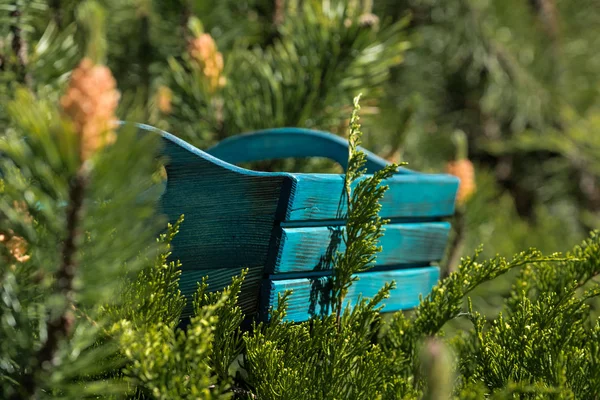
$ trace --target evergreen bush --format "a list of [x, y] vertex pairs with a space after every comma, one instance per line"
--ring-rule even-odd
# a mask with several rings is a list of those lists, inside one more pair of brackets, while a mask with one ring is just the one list
[[[201, 283], [193, 300], [194, 314], [186, 328], [177, 325], [186, 300], [179, 291], [180, 264], [169, 260], [169, 245], [183, 219], [163, 233], [156, 244], [150, 247], [153, 199], [140, 202], [140, 194], [152, 184], [152, 138], [140, 139], [124, 129], [113, 146], [97, 149], [90, 159], [83, 158], [84, 133], [49, 105], [24, 93], [12, 107], [15, 123], [2, 142], [3, 209], [3, 257], [0, 366], [3, 398], [81, 397], [198, 398], [321, 399], [348, 398], [476, 398], [480, 397], [593, 398], [600, 388], [599, 348], [600, 324], [590, 319], [588, 301], [600, 293], [593, 280], [600, 272], [600, 235], [596, 232], [569, 254], [545, 256], [533, 249], [507, 259], [501, 256], [481, 261], [479, 255], [462, 259], [459, 269], [440, 282], [412, 313], [399, 312], [384, 320], [379, 304], [395, 286], [391, 281], [372, 299], [363, 299], [350, 309], [344, 302], [345, 292], [355, 279], [352, 275], [365, 269], [376, 256], [385, 221], [377, 216], [386, 187], [379, 183], [396, 169], [395, 164], [362, 181], [348, 197], [347, 249], [336, 256], [331, 315], [300, 323], [284, 322], [287, 295], [281, 296], [269, 320], [242, 331], [243, 314], [236, 304], [244, 276], [234, 278], [230, 286], [221, 291], [208, 292], [207, 284]], [[465, 298], [476, 287], [517, 267], [521, 270], [501, 314], [489, 322]], [[356, 149], [360, 142], [357, 97], [350, 127], [350, 158], [346, 187], [360, 175], [366, 158]], [[444, 337], [443, 326], [456, 317], [468, 319], [473, 327], [453, 337]], [[104, 164], [123, 162], [130, 172], [126, 177]], [[112, 220], [126, 212], [139, 216], [133, 221], [128, 217], [120, 226]]]
[[[600, 392], [600, 324], [592, 312], [600, 269], [600, 233], [594, 232], [569, 252], [544, 255], [533, 248], [510, 257], [489, 254], [512, 252], [525, 241], [560, 249], [597, 220], [595, 197], [597, 170], [594, 89], [584, 90], [555, 103], [558, 96], [532, 78], [547, 82], [560, 71], [512, 54], [521, 51], [501, 28], [522, 26], [529, 53], [545, 48], [540, 37], [521, 4], [519, 19], [497, 2], [406, 1], [395, 11], [386, 2], [350, 1], [202, 1], [97, 0], [0, 0], [0, 97], [0, 399], [84, 398], [239, 399], [362, 399], [597, 398]], [[144, 121], [169, 129], [201, 147], [245, 130], [296, 124], [340, 132], [350, 115], [350, 168], [346, 175], [348, 208], [345, 252], [336, 255], [331, 314], [300, 323], [285, 322], [286, 296], [281, 296], [268, 321], [244, 327], [244, 316], [237, 304], [244, 273], [225, 288], [210, 288], [202, 281], [193, 299], [185, 299], [179, 290], [180, 264], [170, 257], [170, 242], [185, 218], [160, 233], [166, 222], [156, 212], [158, 170], [157, 137], [141, 136], [127, 123], [116, 132], [115, 116], [127, 120]], [[445, 162], [443, 140], [431, 141], [431, 120], [441, 126], [457, 125], [465, 131], [478, 162], [496, 168], [493, 172], [478, 170], [477, 192], [464, 205], [467, 247], [485, 239], [490, 249], [465, 258], [412, 311], [384, 314], [380, 303], [395, 286], [391, 281], [373, 299], [363, 299], [349, 309], [343, 299], [355, 272], [364, 271], [376, 255], [386, 222], [378, 217], [379, 203], [386, 190], [381, 181], [395, 170], [396, 164], [363, 181], [351, 193], [349, 183], [362, 175], [363, 156], [356, 149], [361, 140], [357, 101], [351, 115], [350, 97], [361, 91], [368, 95], [363, 114], [369, 127], [397, 125], [367, 138], [396, 159], [401, 148], [425, 168]], [[498, 165], [507, 162], [517, 169], [541, 157], [546, 171], [561, 170], [550, 188], [535, 187], [534, 198], [551, 198], [550, 203], [528, 205], [539, 210], [535, 224], [522, 218], [523, 186], [549, 178], [541, 172], [525, 178], [498, 179]], [[459, 118], [427, 94], [432, 87], [447, 89], [459, 85], [462, 99], [476, 97], [477, 118], [485, 120], [486, 140], [474, 140], [477, 123]], [[576, 42], [581, 36], [593, 47], [598, 37], [566, 25], [567, 50], [577, 53], [560, 89], [589, 75], [596, 58], [584, 63]], [[553, 25], [553, 1], [543, 1], [532, 18], [548, 17], [542, 25], [554, 38]], [[593, 21], [597, 13], [579, 8], [564, 17]], [[194, 314], [186, 326], [179, 324], [185, 303], [193, 302]], [[490, 295], [489, 284], [504, 287], [507, 297]], [[585, 189], [581, 200], [570, 180], [573, 175]], [[445, 71], [429, 79], [422, 74], [437, 68]], [[397, 89], [408, 82], [416, 84], [400, 96]], [[564, 216], [575, 207], [583, 211], [574, 218]], [[414, 127], [425, 127], [423, 137], [415, 138]], [[493, 134], [508, 125], [509, 137]], [[543, 102], [531, 101], [531, 86]], [[497, 199], [500, 213], [486, 204]], [[487, 307], [491, 297], [500, 314]], [[414, 11], [412, 23], [402, 12]], [[500, 99], [510, 99], [493, 113]], [[408, 56], [406, 69], [396, 68]], [[511, 189], [501, 193], [498, 181]], [[462, 15], [464, 24], [450, 23]]]

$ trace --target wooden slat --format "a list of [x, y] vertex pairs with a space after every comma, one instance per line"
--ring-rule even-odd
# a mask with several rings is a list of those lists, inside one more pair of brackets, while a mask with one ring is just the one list
[[[371, 298], [381, 289], [386, 282], [396, 281], [396, 288], [391, 292], [390, 297], [382, 302], [384, 312], [390, 312], [417, 307], [419, 303], [419, 296], [428, 294], [439, 279], [439, 267], [425, 267], [387, 271], [367, 272], [359, 275], [360, 280], [351, 285], [347, 298], [351, 306], [356, 303], [359, 296]], [[263, 303], [263, 309], [277, 306], [278, 294], [282, 294], [287, 290], [293, 290], [288, 299], [288, 308], [285, 320], [298, 322], [304, 321], [314, 316], [330, 314], [330, 278], [322, 277], [323, 278], [308, 279], [268, 280], [264, 282]]]
[[[208, 276], [208, 292], [221, 291], [232, 283], [232, 278], [241, 274], [241, 268], [213, 268], [215, 269], [192, 270], [188, 269], [183, 271], [180, 283], [180, 290], [187, 300], [187, 305], [184, 310], [182, 317], [186, 317], [191, 315], [193, 310], [192, 305], [192, 299], [197, 290], [199, 282], [202, 282], [203, 277]], [[238, 304], [246, 315], [253, 315], [257, 310], [259, 298], [260, 288], [263, 278], [263, 266], [250, 268], [242, 286], [242, 292]]]
[[[345, 245], [341, 239], [342, 227], [336, 226], [320, 227], [280, 228], [276, 243], [277, 252], [272, 261], [273, 268], [268, 272], [273, 274], [314, 271], [330, 270], [332, 258], [337, 250], [344, 251]], [[450, 224], [446, 222], [430, 222], [428, 223], [396, 223], [386, 225], [384, 236], [379, 240], [383, 250], [377, 255], [376, 266], [424, 263], [440, 260], [444, 254], [450, 228]]]
[[[414, 174], [395, 175], [383, 183], [389, 187], [381, 202], [382, 208], [380, 215], [385, 218], [429, 218], [450, 216], [454, 213], [455, 197], [459, 182], [454, 176], [446, 175]], [[293, 174], [294, 182], [291, 191], [291, 197], [283, 221], [313, 221], [339, 219], [346, 213], [346, 206], [343, 200], [343, 175], [327, 174]]]

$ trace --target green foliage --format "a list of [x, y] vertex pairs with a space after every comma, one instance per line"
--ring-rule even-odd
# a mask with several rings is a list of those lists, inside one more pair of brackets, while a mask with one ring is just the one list
[[[300, 323], [284, 322], [287, 294], [281, 297], [268, 322], [255, 324], [251, 330], [240, 335], [241, 311], [234, 305], [243, 279], [235, 278], [231, 286], [221, 293], [207, 293], [205, 284], [200, 285], [194, 307], [196, 315], [188, 328], [177, 336], [172, 329], [159, 322], [141, 337], [125, 335], [125, 347], [135, 368], [127, 370], [132, 376], [153, 377], [141, 383], [165, 398], [186, 397], [192, 389], [178, 378], [162, 381], [159, 369], [147, 370], [141, 366], [159, 364], [210, 385], [212, 392], [204, 392], [209, 399], [219, 393], [234, 394], [243, 398], [329, 399], [334, 398], [438, 398], [452, 394], [442, 382], [452, 382], [452, 360], [449, 349], [456, 354], [456, 375], [454, 395], [462, 399], [489, 397], [503, 399], [516, 395], [534, 394], [539, 398], [592, 398], [597, 389], [599, 324], [590, 322], [586, 301], [600, 292], [596, 286], [583, 293], [578, 293], [600, 270], [600, 234], [595, 234], [566, 256], [554, 255], [546, 257], [533, 250], [520, 254], [509, 260], [502, 257], [481, 261], [477, 257], [464, 259], [458, 271], [441, 282], [410, 315], [399, 311], [389, 320], [383, 319], [378, 305], [394, 286], [388, 285], [372, 300], [363, 299], [351, 309], [345, 308], [338, 322], [335, 314]], [[489, 322], [474, 310], [471, 301], [466, 308], [463, 303], [466, 295], [477, 286], [514, 268], [521, 268], [521, 278], [515, 282], [515, 296], [507, 300], [503, 314]], [[180, 365], [171, 364], [178, 353], [187, 353], [188, 343], [195, 340], [191, 333], [202, 318], [211, 333], [206, 336], [209, 347], [199, 346], [194, 366], [179, 358]], [[463, 317], [471, 321], [474, 328], [444, 340], [442, 329], [451, 319]], [[557, 273], [573, 283], [570, 287], [561, 285]], [[427, 338], [438, 336], [434, 342]]]
[[81, 180], [77, 146], [78, 138], [51, 101], [38, 100], [28, 91], [20, 90], [7, 108], [11, 121], [0, 142], [0, 174], [3, 180], [3, 192], [0, 198], [0, 233], [20, 238], [28, 258], [14, 257], [8, 251], [10, 245], [3, 244], [0, 259], [3, 301], [0, 305], [0, 341], [2, 347], [0, 366], [2, 398], [109, 395], [126, 389], [121, 382], [108, 379], [105, 375], [119, 366], [119, 359], [114, 357], [118, 349], [114, 342], [104, 339], [107, 320], [101, 318], [100, 304], [118, 306], [121, 298], [115, 296], [116, 285], [125, 264], [131, 272], [141, 269], [143, 256], [154, 251], [151, 245], [162, 221], [155, 216], [156, 198], [140, 196], [154, 185], [150, 178], [157, 165], [152, 155], [156, 150], [156, 138], [137, 138], [135, 129], [124, 128], [113, 146], [102, 151], [82, 167], [87, 181], [76, 197], [73, 190]]
[[241, 309], [237, 304], [242, 284], [247, 273], [245, 269], [240, 276], [233, 278], [232, 284], [221, 292], [207, 293], [208, 285], [203, 281], [195, 295], [194, 304], [195, 315], [202, 315], [205, 309], [216, 308], [215, 314], [217, 318], [214, 324], [214, 347], [211, 356], [211, 362], [214, 372], [218, 378], [222, 385], [233, 383], [230, 374], [230, 369], [236, 367], [235, 363], [242, 353], [243, 347], [241, 324], [244, 318]]
[[[596, 233], [568, 254], [544, 256], [537, 250], [522, 252], [510, 259], [500, 256], [480, 261], [480, 253], [463, 259], [458, 270], [439, 283], [412, 313], [399, 312], [384, 319], [379, 304], [395, 288], [392, 281], [372, 299], [361, 299], [352, 307], [342, 308], [344, 292], [375, 259], [385, 221], [377, 216], [386, 187], [381, 182], [398, 167], [394, 164], [382, 175], [362, 176], [364, 157], [358, 151], [361, 136], [358, 120], [358, 97], [351, 122], [347, 198], [346, 251], [336, 256], [332, 290], [335, 313], [300, 323], [285, 322], [287, 294], [281, 297], [268, 322], [255, 323], [250, 330], [242, 330], [244, 317], [237, 303], [244, 276], [235, 278], [227, 289], [209, 292], [206, 282], [201, 283], [193, 300], [194, 314], [186, 326], [177, 326], [185, 303], [179, 290], [180, 264], [169, 259], [170, 243], [184, 219], [169, 227], [153, 246], [147, 229], [152, 201], [148, 196], [156, 161], [151, 157], [153, 141], [126, 142], [136, 136], [125, 129], [114, 146], [104, 151], [94, 160], [84, 222], [87, 238], [79, 243], [76, 328], [53, 353], [52, 368], [36, 365], [46, 330], [53, 329], [47, 317], [64, 309], [67, 298], [51, 284], [57, 271], [48, 261], [60, 234], [62, 202], [69, 200], [69, 176], [76, 174], [76, 160], [72, 156], [74, 136], [49, 105], [22, 93], [22, 104], [11, 108], [15, 126], [30, 133], [24, 141], [10, 129], [3, 142], [3, 232], [12, 231], [24, 237], [31, 248], [31, 259], [4, 269], [2, 283], [2, 388], [6, 398], [27, 392], [26, 383], [33, 382], [35, 391], [48, 397], [109, 396], [168, 399], [191, 398], [221, 399], [232, 398], [300, 399], [363, 398], [463, 398], [531, 396], [538, 398], [590, 398], [597, 392], [600, 325], [590, 319], [588, 301], [600, 293], [594, 280], [600, 271], [600, 234]], [[465, 297], [480, 285], [516, 268], [521, 271], [499, 317], [484, 318]], [[474, 327], [446, 340], [442, 331], [450, 321], [463, 317]], [[137, 182], [107, 166], [121, 164], [148, 177]], [[135, 164], [119, 152], [124, 141], [128, 152], [150, 150], [145, 159], [140, 154]], [[19, 213], [12, 200], [25, 199], [34, 220]], [[104, 223], [98, 214], [121, 217], [123, 225]], [[112, 189], [119, 185], [136, 188], [137, 197], [124, 190], [116, 197]], [[138, 226], [123, 216], [138, 211]], [[49, 161], [43, 164], [27, 163], [27, 156]]]
[[297, 5], [293, 2], [282, 2], [285, 18], [277, 28], [277, 36], [266, 46], [248, 46], [243, 41], [224, 52], [226, 85], [211, 94], [203, 83], [204, 75], [187, 55], [171, 57], [163, 80], [174, 91], [173, 112], [165, 117], [166, 127], [197, 146], [204, 146], [230, 135], [251, 130], [287, 126], [317, 127], [338, 132], [347, 116], [349, 99], [362, 90], [373, 102], [381, 97], [383, 86], [391, 68], [402, 61], [402, 55], [408, 46], [403, 34], [407, 20], [383, 24], [378, 28], [360, 23], [361, 12], [350, 8], [345, 1], [330, 1], [310, 0]]
[[501, 391], [512, 383], [527, 385], [537, 385], [540, 393], [546, 388], [558, 393], [560, 398], [593, 398], [598, 392], [598, 350], [596, 344], [592, 344], [597, 338], [599, 326], [597, 321], [590, 320], [588, 300], [600, 294], [597, 284], [584, 291], [579, 290], [599, 273], [600, 242], [598, 233], [593, 233], [589, 239], [575, 249], [557, 264], [544, 262], [528, 265], [515, 283], [513, 297], [507, 300], [503, 313], [489, 323], [469, 305], [468, 316], [474, 327], [469, 337], [463, 336], [459, 342], [461, 368], [465, 373], [465, 382], [483, 382], [492, 391]]
[[153, 263], [149, 262], [138, 273], [134, 280], [129, 276], [124, 277], [121, 290], [122, 304], [118, 307], [105, 306], [105, 313], [112, 316], [113, 320], [125, 319], [135, 327], [142, 329], [157, 321], [161, 321], [165, 326], [173, 328], [177, 325], [185, 304], [185, 299], [179, 289], [179, 280], [181, 273], [179, 261], [169, 261], [171, 240], [176, 235], [183, 220], [183, 215], [174, 225], [168, 224], [167, 232], [160, 235], [158, 242], [165, 247], [158, 255]]
[[140, 332], [128, 329], [128, 325], [124, 324], [119, 328], [123, 330], [121, 337], [121, 344], [125, 349], [125, 353], [132, 361], [125, 370], [126, 375], [132, 377], [134, 382], [147, 390], [146, 394], [157, 399], [167, 399], [218, 398], [217, 394], [212, 395], [210, 387], [213, 382], [207, 362], [212, 343], [212, 325], [217, 321], [207, 313], [192, 319], [191, 326], [185, 331], [176, 332], [168, 325], [157, 323]]
[[256, 389], [257, 398], [321, 399], [338, 398], [358, 399], [368, 397], [376, 398], [396, 389], [395, 382], [386, 383], [388, 370], [381, 367], [387, 363], [387, 356], [373, 340], [381, 322], [378, 305], [395, 286], [393, 282], [387, 285], [371, 300], [363, 299], [352, 308], [343, 308], [344, 299], [351, 284], [359, 278], [355, 274], [363, 271], [373, 264], [376, 255], [381, 249], [376, 245], [382, 234], [384, 221], [377, 215], [381, 207], [379, 203], [387, 188], [381, 182], [394, 173], [398, 166], [393, 164], [370, 177], [360, 180], [353, 190], [351, 185], [364, 174], [365, 155], [358, 151], [361, 133], [358, 121], [359, 97], [355, 98], [354, 107], [349, 129], [349, 161], [345, 181], [347, 201], [347, 222], [343, 237], [347, 248], [335, 257], [332, 296], [334, 314], [298, 324], [283, 321], [287, 305], [287, 294], [279, 298], [277, 308], [272, 311], [269, 323], [262, 323], [254, 326], [251, 334], [244, 334], [245, 349], [244, 366], [248, 374], [247, 383]]
[[251, 333], [245, 335], [246, 352], [244, 362], [248, 375], [248, 384], [255, 388], [257, 398], [284, 399], [377, 398], [387, 394], [386, 398], [397, 389], [398, 384], [385, 368], [389, 363], [388, 355], [377, 344], [373, 343], [373, 336], [382, 322], [377, 305], [393, 287], [389, 284], [371, 301], [364, 299], [351, 310], [347, 307], [340, 319], [339, 328], [334, 315], [298, 324], [280, 321], [285, 314], [286, 301], [285, 297], [279, 299], [278, 308], [272, 312], [270, 323], [257, 325]]
[[358, 113], [360, 109], [360, 95], [354, 99], [354, 107], [350, 121], [349, 134], [349, 157], [347, 171], [344, 178], [345, 196], [347, 210], [346, 221], [346, 226], [343, 232], [342, 239], [346, 247], [346, 252], [337, 254], [334, 260], [333, 299], [333, 309], [339, 321], [343, 308], [344, 299], [348, 292], [349, 286], [359, 278], [355, 274], [362, 272], [373, 266], [376, 254], [382, 250], [378, 245], [378, 241], [383, 235], [383, 225], [388, 222], [378, 216], [381, 207], [380, 202], [387, 188], [382, 182], [394, 174], [400, 165], [392, 164], [376, 172], [369, 178], [358, 180], [364, 173], [364, 166], [366, 162], [366, 155], [358, 150], [361, 143], [361, 135]]
[[[535, 246], [546, 253], [570, 248], [597, 225], [600, 205], [597, 102], [598, 41], [598, 9], [590, 2], [446, 1], [428, 0], [378, 1], [356, 0], [261, 1], [67, 0], [0, 0], [0, 305], [0, 389], [2, 398], [258, 398], [262, 399], [411, 398], [507, 399], [512, 398], [595, 398], [600, 392], [600, 325], [597, 318], [600, 235], [596, 233], [564, 255], [518, 250]], [[155, 216], [156, 139], [138, 136], [132, 127], [122, 127], [117, 141], [84, 166], [83, 202], [77, 207], [72, 192], [82, 177], [76, 134], [56, 107], [70, 72], [83, 56], [105, 61], [115, 75], [123, 97], [119, 118], [148, 122], [167, 129], [201, 147], [241, 131], [291, 125], [342, 132], [353, 94], [363, 91], [369, 100], [363, 110], [367, 146], [393, 159], [403, 155], [416, 169], [439, 171], [455, 153], [449, 136], [457, 129], [464, 131], [478, 174], [478, 192], [465, 206], [466, 250], [487, 244], [436, 286], [414, 311], [383, 315], [379, 304], [395, 286], [388, 283], [375, 297], [344, 308], [344, 295], [358, 274], [373, 265], [385, 222], [378, 215], [384, 180], [396, 166], [363, 178], [357, 103], [350, 122], [350, 167], [346, 176], [347, 226], [343, 233], [347, 251], [336, 256], [332, 290], [332, 313], [299, 324], [285, 322], [286, 296], [281, 297], [268, 322], [256, 323], [248, 330], [237, 302], [244, 276], [234, 279], [228, 288], [208, 288], [203, 281], [193, 299], [184, 299], [178, 289], [181, 265], [170, 257], [170, 243], [183, 219], [154, 240], [163, 221]], [[210, 86], [205, 72], [189, 57], [189, 40], [203, 32], [211, 34], [224, 58], [224, 85]], [[23, 259], [5, 244], [8, 237], [20, 237], [29, 259]], [[158, 87], [168, 87], [172, 96], [169, 110], [159, 107]], [[193, 300], [194, 316], [185, 324], [179, 321], [184, 303]], [[66, 266], [76, 266], [73, 280], [63, 281]]]

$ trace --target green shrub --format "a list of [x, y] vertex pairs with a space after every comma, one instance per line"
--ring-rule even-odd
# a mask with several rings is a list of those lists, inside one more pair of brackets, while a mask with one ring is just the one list
[[[185, 301], [179, 290], [180, 264], [168, 259], [170, 242], [183, 222], [183, 218], [150, 246], [157, 220], [150, 212], [155, 201], [139, 202], [139, 194], [150, 189], [156, 164], [152, 156], [154, 141], [137, 139], [125, 129], [115, 145], [97, 154], [90, 167], [76, 230], [72, 229], [73, 188], [79, 171], [68, 142], [76, 139], [51, 106], [23, 94], [12, 106], [13, 125], [1, 143], [3, 156], [0, 166], [3, 178], [0, 231], [21, 237], [27, 243], [29, 259], [19, 261], [6, 243], [2, 248], [2, 301], [0, 305], [0, 369], [2, 398], [156, 398], [160, 399], [233, 398], [283, 399], [446, 398], [594, 398], [600, 391], [600, 323], [591, 320], [587, 302], [600, 293], [594, 280], [600, 271], [600, 234], [595, 233], [569, 253], [546, 256], [532, 249], [508, 259], [500, 256], [480, 261], [479, 252], [462, 260], [458, 270], [439, 283], [414, 311], [383, 315], [379, 304], [395, 286], [389, 282], [374, 299], [363, 299], [351, 309], [344, 306], [345, 290], [378, 252], [377, 242], [386, 222], [377, 216], [385, 190], [380, 181], [395, 171], [395, 165], [365, 180], [348, 197], [347, 251], [336, 256], [332, 314], [300, 323], [284, 322], [287, 294], [282, 296], [268, 323], [255, 323], [250, 330], [242, 330], [243, 312], [236, 304], [245, 274], [234, 279], [225, 290], [209, 292], [206, 283], [201, 283], [193, 300], [195, 313], [187, 327], [177, 326]], [[520, 271], [500, 315], [483, 318], [467, 297], [476, 287], [514, 269]], [[361, 176], [365, 158], [356, 150], [361, 137], [357, 101], [350, 128], [351, 151], [347, 183]], [[75, 275], [68, 291], [58, 278], [64, 265], [64, 237], [85, 231], [73, 239]], [[453, 319], [468, 319], [471, 328], [446, 337], [442, 328]], [[130, 169], [128, 177], [102, 165], [109, 161]], [[17, 211], [14, 201], [24, 201], [30, 214]]]
[[[346, 195], [349, 206], [346, 252], [336, 255], [332, 315], [297, 323], [284, 322], [286, 295], [271, 312], [270, 322], [242, 329], [244, 316], [237, 304], [244, 275], [234, 279], [228, 288], [209, 288], [203, 281], [193, 299], [185, 299], [179, 290], [180, 265], [169, 258], [169, 246], [184, 218], [160, 235], [164, 222], [155, 212], [156, 137], [138, 137], [132, 128], [122, 127], [115, 144], [82, 159], [81, 132], [57, 105], [70, 72], [84, 56], [111, 66], [123, 95], [118, 117], [153, 123], [203, 147], [241, 131], [290, 125], [339, 131], [348, 115], [349, 96], [361, 90], [369, 94], [373, 149], [390, 155], [409, 154], [419, 169], [439, 168], [448, 158], [442, 135], [459, 127], [468, 133], [479, 163], [479, 192], [467, 206], [468, 247], [485, 240], [488, 251], [507, 254], [532, 243], [545, 251], [569, 244], [597, 221], [597, 128], [594, 85], [581, 85], [593, 79], [597, 58], [589, 56], [599, 37], [589, 28], [598, 15], [589, 8], [558, 4], [560, 13], [569, 12], [565, 40], [575, 57], [514, 57], [524, 50], [531, 54], [536, 36], [527, 35], [538, 13], [529, 16], [522, 2], [517, 23], [511, 10], [516, 2], [382, 2], [376, 5], [394, 18], [378, 21], [371, 1], [265, 1], [33, 0], [0, 0], [0, 108], [0, 399], [85, 398], [434, 399], [527, 398], [597, 398], [600, 391], [600, 325], [588, 306], [599, 293], [596, 278], [600, 269], [600, 233], [594, 233], [565, 256], [529, 250], [508, 258], [481, 252], [463, 259], [456, 271], [439, 283], [414, 311], [382, 314], [381, 302], [395, 286], [391, 281], [372, 299], [364, 299], [349, 310], [343, 300], [355, 272], [363, 271], [376, 254], [385, 223], [377, 215], [385, 187], [378, 185], [396, 166], [385, 169]], [[192, 59], [185, 46], [204, 31], [212, 35], [227, 60], [217, 76], [227, 78], [224, 86]], [[356, 149], [361, 136], [355, 107], [350, 129], [351, 161], [346, 183], [361, 176], [363, 157]], [[543, 73], [550, 60], [567, 62], [559, 69], [568, 72], [555, 97], [556, 75]], [[185, 328], [179, 325], [182, 308], [191, 300], [195, 313]], [[511, 293], [506, 299], [491, 295], [491, 286]], [[490, 296], [501, 314], [482, 307]], [[514, 169], [513, 176], [499, 178], [505, 164]], [[413, 10], [415, 17], [410, 25], [403, 14]], [[537, 85], [538, 78], [550, 78], [548, 87]]]

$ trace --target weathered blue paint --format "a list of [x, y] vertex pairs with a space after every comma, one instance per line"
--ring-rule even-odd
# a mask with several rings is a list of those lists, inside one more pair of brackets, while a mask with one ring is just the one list
[[[395, 281], [396, 287], [382, 303], [384, 313], [413, 308], [418, 305], [420, 300], [419, 296], [426, 296], [439, 279], [439, 267], [425, 267], [385, 271], [366, 272], [357, 275], [360, 279], [351, 286], [346, 298], [351, 306], [357, 302], [360, 296], [371, 299], [388, 282]], [[315, 316], [329, 314], [331, 301], [327, 296], [331, 288], [331, 279], [326, 277], [311, 279], [303, 279], [269, 280], [264, 282], [263, 291], [264, 303], [271, 307], [276, 307], [278, 302], [278, 296], [283, 294], [286, 290], [293, 290], [288, 299], [288, 308], [285, 320], [292, 321], [303, 321]], [[266, 310], [262, 312], [263, 318], [267, 318]]]
[[[268, 264], [273, 266], [273, 270], [268, 272], [275, 274], [305, 271], [331, 270], [331, 263], [335, 250], [344, 251], [346, 247], [341, 239], [342, 228], [338, 226], [324, 226], [320, 227], [282, 228], [278, 230], [276, 244], [277, 251], [276, 258]], [[433, 222], [431, 223], [402, 223], [390, 224], [385, 227], [385, 235], [381, 238], [380, 243], [382, 250], [377, 256], [377, 266], [409, 264], [415, 264], [441, 260], [444, 254], [451, 224], [444, 222]]]
[[[389, 188], [381, 202], [382, 206], [380, 216], [387, 218], [396, 218], [400, 217], [409, 218], [448, 217], [454, 213], [455, 199], [458, 182], [455, 177], [447, 175], [415, 174], [398, 174], [384, 182]], [[294, 174], [295, 178], [288, 211], [284, 221], [314, 221], [330, 219], [339, 219], [346, 211], [345, 202], [342, 202], [344, 175], [326, 174]]]
[[[137, 125], [142, 130], [160, 134], [164, 142], [163, 154], [168, 178], [161, 200], [161, 209], [173, 222], [183, 213], [186, 219], [173, 242], [173, 257], [182, 261], [181, 291], [190, 298], [202, 277], [208, 274], [210, 289], [221, 290], [244, 268], [249, 269], [240, 301], [243, 311], [250, 316], [263, 311], [273, 302], [259, 304], [261, 289], [271, 291], [269, 282], [277, 281], [279, 273], [313, 273], [320, 260], [333, 250], [329, 227], [342, 226], [345, 211], [342, 199], [343, 175], [256, 172], [241, 168], [224, 161], [241, 162], [263, 159], [317, 155], [331, 158], [343, 165], [347, 157], [347, 141], [329, 134], [292, 128], [267, 131], [227, 140], [211, 149], [211, 155], [170, 134], [146, 125]], [[452, 176], [422, 174], [403, 169], [384, 183], [390, 187], [383, 200], [382, 216], [393, 220], [383, 241], [383, 249], [377, 267], [426, 265], [441, 258], [448, 233], [449, 224], [436, 221], [453, 213], [458, 180]], [[362, 274], [361, 283], [353, 289], [350, 301], [362, 292], [365, 297], [373, 294], [372, 288], [380, 288], [386, 279], [396, 275], [399, 287], [407, 287], [418, 281], [413, 291], [426, 294], [437, 277], [430, 269], [423, 269], [426, 278], [409, 278], [417, 275], [397, 272], [421, 270], [413, 268]], [[416, 305], [414, 295], [396, 300], [396, 294], [386, 301], [388, 310]], [[297, 308], [295, 320], [301, 315], [308, 316], [308, 308], [302, 314], [301, 309], [307, 305], [299, 291], [289, 306]], [[374, 171], [387, 163], [369, 152], [369, 168]], [[317, 145], [311, 148], [310, 140], [316, 140]], [[261, 149], [270, 145], [262, 156]], [[394, 293], [404, 293], [404, 289]]]

